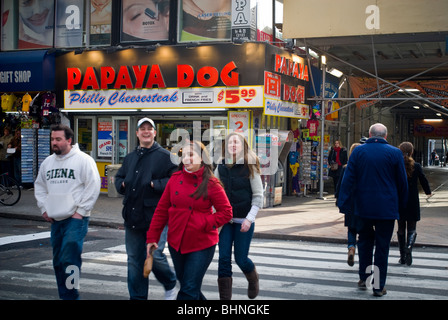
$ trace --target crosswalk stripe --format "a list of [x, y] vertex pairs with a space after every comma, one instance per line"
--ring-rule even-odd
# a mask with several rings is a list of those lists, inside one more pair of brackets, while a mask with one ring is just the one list
[[[332, 244], [324, 245], [279, 241], [256, 241], [251, 245], [250, 256], [256, 265], [260, 276], [260, 294], [258, 299], [371, 299], [371, 290], [364, 293], [357, 288], [358, 274], [358, 266], [350, 267], [346, 264], [347, 249], [342, 245]], [[398, 261], [398, 254], [391, 251], [388, 270], [387, 287], [389, 292], [386, 299], [445, 299], [448, 294], [448, 274], [447, 270], [448, 254], [426, 252], [414, 250], [414, 264], [410, 267], [400, 265], [392, 261]], [[83, 253], [81, 291], [100, 295], [127, 299], [127, 257], [124, 244], [99, 251]], [[45, 288], [55, 288], [54, 276], [48, 276], [52, 269], [52, 260], [46, 260], [24, 265], [30, 272], [20, 272], [8, 270], [0, 271], [0, 278], [16, 279], [16, 284], [26, 286], [27, 281], [43, 284]], [[204, 278], [203, 285], [203, 292], [208, 299], [218, 299], [217, 279], [218, 259], [219, 253], [216, 249], [215, 257]], [[246, 299], [247, 281], [237, 266], [233, 263], [234, 279], [234, 299]], [[163, 299], [163, 288], [151, 274], [150, 277], [150, 299]], [[46, 274], [31, 272], [33, 269], [46, 270]], [[166, 248], [165, 252], [169, 258], [169, 252]], [[100, 279], [94, 278], [101, 275]]]

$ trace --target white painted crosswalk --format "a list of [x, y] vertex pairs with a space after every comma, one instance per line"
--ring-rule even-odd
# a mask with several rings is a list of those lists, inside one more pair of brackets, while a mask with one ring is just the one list
[[[280, 299], [375, 299], [370, 290], [362, 291], [357, 288], [358, 274], [357, 264], [353, 267], [349, 267], [346, 262], [346, 247], [340, 244], [324, 244], [303, 242], [254, 239], [251, 247], [250, 256], [256, 265], [260, 276], [260, 294], [257, 299], [273, 300]], [[398, 249], [391, 247], [387, 283], [388, 294], [380, 299], [407, 300], [433, 300], [448, 299], [448, 252], [417, 247], [414, 251], [413, 265], [409, 267], [398, 264]], [[126, 262], [127, 258], [124, 245], [120, 245], [97, 251], [83, 253], [82, 275], [80, 283], [82, 295], [90, 299], [128, 299], [126, 278], [127, 272]], [[0, 299], [21, 299], [21, 295], [30, 285], [41, 288], [45, 294], [34, 297], [36, 299], [56, 299], [57, 295], [51, 260], [44, 260], [22, 266], [21, 270], [0, 270]], [[208, 299], [215, 300], [219, 298], [217, 288], [217, 251], [204, 279], [203, 292]], [[247, 281], [238, 267], [234, 263], [233, 299], [246, 300]], [[161, 285], [150, 274], [150, 299], [163, 299], [164, 293]]]

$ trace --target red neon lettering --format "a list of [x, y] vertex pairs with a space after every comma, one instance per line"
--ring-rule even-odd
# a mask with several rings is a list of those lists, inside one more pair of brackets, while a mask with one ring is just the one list
[[99, 90], [99, 86], [96, 75], [95, 70], [93, 67], [88, 67], [86, 70], [83, 82], [82, 83], [81, 89], [83, 90], [87, 90], [88, 87], [90, 87], [94, 90]]
[[161, 72], [160, 67], [159, 65], [152, 65], [146, 86], [147, 88], [151, 88], [155, 85], [159, 88], [166, 88], [166, 85]]
[[[219, 76], [218, 70], [214, 67], [206, 66], [207, 67], [203, 67], [198, 71], [197, 76], [197, 80], [199, 84], [200, 85], [204, 87], [209, 87], [214, 86], [218, 82]], [[205, 76], [208, 75], [208, 77]]]
[[101, 89], [108, 89], [108, 85], [113, 83], [115, 78], [115, 72], [114, 68], [110, 67], [101, 67]]
[[192, 84], [194, 80], [194, 69], [189, 65], [178, 65], [177, 68], [177, 85], [179, 88], [186, 87], [190, 87]]
[[233, 72], [233, 70], [237, 68], [236, 64], [232, 61], [233, 62], [230, 62], [224, 66], [221, 72], [221, 80], [224, 84], [226, 86], [238, 86], [239, 84], [239, 75], [237, 72]]
[[141, 89], [143, 86], [144, 79], [148, 68], [147, 64], [142, 66], [132, 66], [133, 70], [136, 80], [135, 88], [137, 89]]
[[75, 85], [79, 84], [81, 80], [81, 70], [78, 68], [67, 68], [67, 89], [69, 90], [73, 90]]
[[126, 67], [128, 66], [121, 66], [116, 79], [114, 87], [115, 89], [119, 89], [122, 87], [120, 86], [125, 86], [126, 89], [132, 89], [133, 87], [130, 77], [128, 68]]

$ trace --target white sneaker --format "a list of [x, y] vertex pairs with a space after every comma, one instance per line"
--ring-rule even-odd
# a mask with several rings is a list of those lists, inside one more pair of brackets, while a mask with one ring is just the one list
[[165, 300], [176, 300], [178, 291], [176, 288], [173, 288], [173, 289], [166, 291], [165, 292]]

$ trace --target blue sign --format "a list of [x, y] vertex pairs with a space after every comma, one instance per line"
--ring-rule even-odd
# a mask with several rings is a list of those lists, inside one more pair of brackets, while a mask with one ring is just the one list
[[0, 53], [0, 92], [15, 92], [38, 91], [54, 91], [55, 85], [55, 58], [54, 54], [48, 54], [48, 50], [31, 50], [29, 51], [24, 51], [4, 52]]

